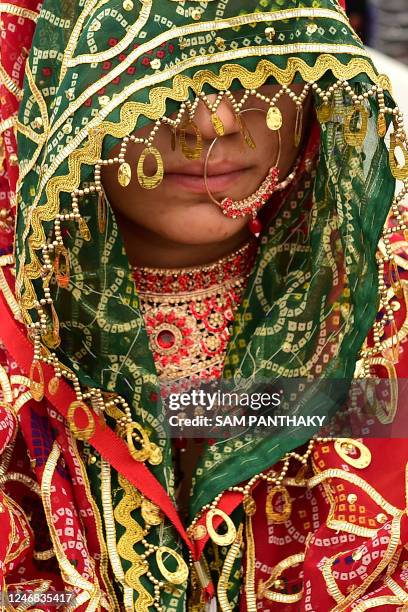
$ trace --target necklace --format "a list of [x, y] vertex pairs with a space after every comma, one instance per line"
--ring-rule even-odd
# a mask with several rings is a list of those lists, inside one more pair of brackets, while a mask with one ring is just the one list
[[195, 380], [213, 380], [221, 376], [223, 363], [230, 334], [230, 329], [236, 309], [240, 302], [253, 264], [256, 252], [256, 243], [249, 242], [234, 253], [214, 263], [193, 268], [179, 269], [133, 268], [133, 275], [139, 295], [142, 310], [158, 374], [164, 383], [188, 378], [191, 382]]

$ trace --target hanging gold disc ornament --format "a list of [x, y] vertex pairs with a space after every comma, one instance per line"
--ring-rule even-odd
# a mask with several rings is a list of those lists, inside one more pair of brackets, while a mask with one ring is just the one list
[[53, 376], [50, 380], [48, 384], [48, 390], [51, 395], [55, 395], [59, 389], [60, 381], [59, 377], [55, 376]]
[[130, 166], [128, 162], [124, 162], [120, 164], [118, 171], [118, 182], [121, 186], [125, 188], [126, 187], [130, 184], [132, 176], [132, 171]]
[[218, 137], [224, 136], [225, 132], [225, 127], [222, 121], [219, 116], [215, 113], [211, 113], [211, 121], [215, 132]]
[[[79, 440], [86, 441], [90, 439], [94, 433], [95, 429], [95, 423], [94, 418], [90, 409], [84, 402], [78, 400], [71, 403], [68, 409], [67, 416], [68, 424], [74, 436]], [[86, 418], [86, 427], [79, 427], [75, 421], [77, 411], [81, 411]]]
[[320, 123], [326, 123], [330, 121], [332, 115], [332, 111], [331, 107], [327, 104], [323, 104], [323, 105], [316, 109], [317, 118]]
[[[270, 522], [276, 523], [280, 524], [286, 522], [290, 518], [292, 507], [292, 502], [288, 491], [286, 487], [280, 486], [275, 486], [269, 492], [266, 499], [265, 510], [267, 518]], [[275, 509], [274, 503], [275, 497], [279, 494], [282, 498], [283, 505], [281, 510], [279, 511]]]
[[283, 121], [282, 114], [279, 108], [275, 106], [271, 106], [268, 110], [266, 120], [267, 126], [270, 130], [274, 131], [279, 130], [282, 126]]
[[302, 134], [303, 130], [303, 106], [298, 106], [297, 109], [295, 126], [294, 139], [294, 143], [295, 147], [298, 147], [301, 141]]
[[[164, 579], [168, 582], [175, 585], [183, 584], [187, 579], [189, 574], [189, 570], [187, 565], [183, 558], [175, 551], [165, 546], [160, 546], [156, 552], [156, 559], [157, 565]], [[164, 563], [163, 556], [174, 558], [177, 564], [177, 569], [173, 571], [168, 570]]]
[[[408, 152], [405, 144], [402, 140], [398, 139], [395, 133], [392, 133], [390, 137], [389, 161], [392, 174], [398, 180], [406, 180], [408, 177]], [[403, 164], [399, 161], [396, 155], [399, 150], [403, 158]]]
[[241, 135], [248, 146], [248, 147], [252, 149], [256, 149], [256, 144], [250, 132], [244, 119], [241, 114], [237, 114], [236, 119]]
[[[208, 511], [206, 518], [206, 525], [208, 533], [212, 541], [216, 544], [220, 546], [227, 546], [231, 544], [235, 540], [236, 536], [236, 529], [234, 524], [232, 520], [225, 512], [217, 508], [215, 508]], [[220, 517], [227, 527], [226, 533], [222, 534], [218, 533], [215, 529], [213, 524], [213, 520], [216, 516]]]
[[[363, 144], [367, 134], [368, 122], [368, 111], [362, 106], [356, 106], [348, 110], [345, 121], [344, 132], [344, 136], [346, 143], [350, 145], [350, 146], [361, 147]], [[357, 130], [350, 129], [354, 120], [357, 120]]]
[[[189, 120], [184, 123], [180, 130], [179, 140], [180, 138], [180, 144], [183, 154], [187, 159], [192, 160], [196, 160], [200, 158], [202, 154], [202, 137], [199, 128], [193, 121]], [[192, 147], [188, 145], [187, 140], [187, 128], [190, 128], [194, 132], [195, 138], [195, 143]]]
[[97, 208], [98, 228], [100, 233], [103, 234], [105, 233], [107, 222], [107, 208], [106, 199], [104, 191], [100, 191], [98, 195], [98, 210]]
[[91, 234], [88, 226], [84, 218], [82, 217], [81, 217], [78, 222], [80, 232], [81, 236], [84, 240], [89, 242], [91, 239]]
[[43, 341], [49, 348], [53, 349], [58, 348], [61, 342], [59, 331], [60, 328], [58, 316], [55, 309], [53, 302], [50, 308], [51, 309], [52, 327], [51, 331], [46, 332], [43, 336]]
[[[39, 361], [33, 361], [31, 365], [29, 377], [30, 379], [30, 391], [33, 399], [37, 401], [41, 401], [44, 396], [44, 376], [41, 364]], [[38, 378], [35, 378], [37, 374]]]
[[365, 469], [371, 464], [371, 453], [370, 449], [358, 440], [344, 438], [340, 438], [335, 440], [334, 448], [341, 459], [353, 467], [359, 469]]
[[[162, 182], [164, 175], [164, 168], [162, 156], [156, 148], [151, 146], [144, 149], [139, 159], [137, 167], [137, 176], [139, 183], [143, 188], [148, 190], [157, 188]], [[144, 165], [146, 158], [151, 155], [155, 159], [157, 168], [155, 174], [150, 176], [146, 175], [144, 171]]]
[[[126, 427], [126, 437], [128, 446], [131, 454], [134, 460], [141, 462], [146, 461], [149, 457], [151, 453], [151, 448], [148, 436], [144, 428], [137, 423], [133, 421], [128, 423]], [[138, 441], [141, 445], [140, 449], [136, 448], [135, 441]]]

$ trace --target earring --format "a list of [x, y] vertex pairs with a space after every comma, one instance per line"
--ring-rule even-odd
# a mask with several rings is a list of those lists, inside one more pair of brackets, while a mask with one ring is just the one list
[[[277, 132], [278, 140], [278, 149], [276, 159], [274, 164], [270, 169], [266, 177], [258, 189], [255, 193], [241, 200], [234, 200], [230, 197], [226, 197], [220, 202], [214, 198], [209, 188], [208, 181], [208, 164], [211, 153], [218, 139], [214, 139], [210, 146], [206, 157], [204, 171], [204, 180], [207, 192], [210, 198], [216, 205], [220, 207], [224, 215], [233, 219], [246, 216], [253, 217], [249, 224], [249, 228], [251, 232], [258, 236], [262, 228], [261, 222], [257, 218], [258, 211], [264, 206], [276, 189], [278, 184], [279, 172], [279, 164], [281, 152], [281, 140], [280, 129], [272, 129]], [[240, 112], [237, 116], [242, 120], [241, 115], [247, 112], [254, 111], [259, 111], [268, 116], [266, 110], [255, 108], [251, 108]], [[277, 125], [276, 120], [270, 124]]]

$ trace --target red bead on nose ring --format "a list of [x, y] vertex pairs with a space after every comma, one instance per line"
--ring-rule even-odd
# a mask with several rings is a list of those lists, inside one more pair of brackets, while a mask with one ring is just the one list
[[[274, 164], [270, 169], [265, 179], [255, 193], [240, 200], [234, 200], [230, 197], [226, 197], [220, 202], [213, 196], [209, 188], [208, 181], [208, 166], [210, 156], [219, 137], [215, 138], [210, 146], [206, 157], [204, 171], [204, 180], [207, 191], [210, 198], [222, 211], [228, 218], [234, 219], [247, 216], [251, 217], [249, 224], [249, 230], [258, 237], [262, 230], [262, 225], [260, 221], [257, 217], [258, 213], [268, 201], [277, 189], [279, 184], [279, 163], [281, 151], [281, 141], [280, 130], [276, 130], [278, 137], [278, 143], [277, 156]], [[262, 112], [266, 115], [266, 111], [259, 108], [251, 108], [240, 112], [238, 118], [245, 112], [254, 111]]]

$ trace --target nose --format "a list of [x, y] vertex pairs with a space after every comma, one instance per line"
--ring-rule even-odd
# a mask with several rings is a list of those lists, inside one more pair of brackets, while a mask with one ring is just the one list
[[239, 128], [234, 110], [231, 104], [227, 99], [223, 98], [218, 106], [215, 105], [217, 98], [217, 94], [213, 94], [206, 96], [207, 105], [204, 100], [200, 99], [194, 116], [194, 120], [201, 134], [204, 141], [211, 141], [218, 136], [215, 127], [215, 122], [224, 129], [224, 136], [230, 135], [239, 131]]

